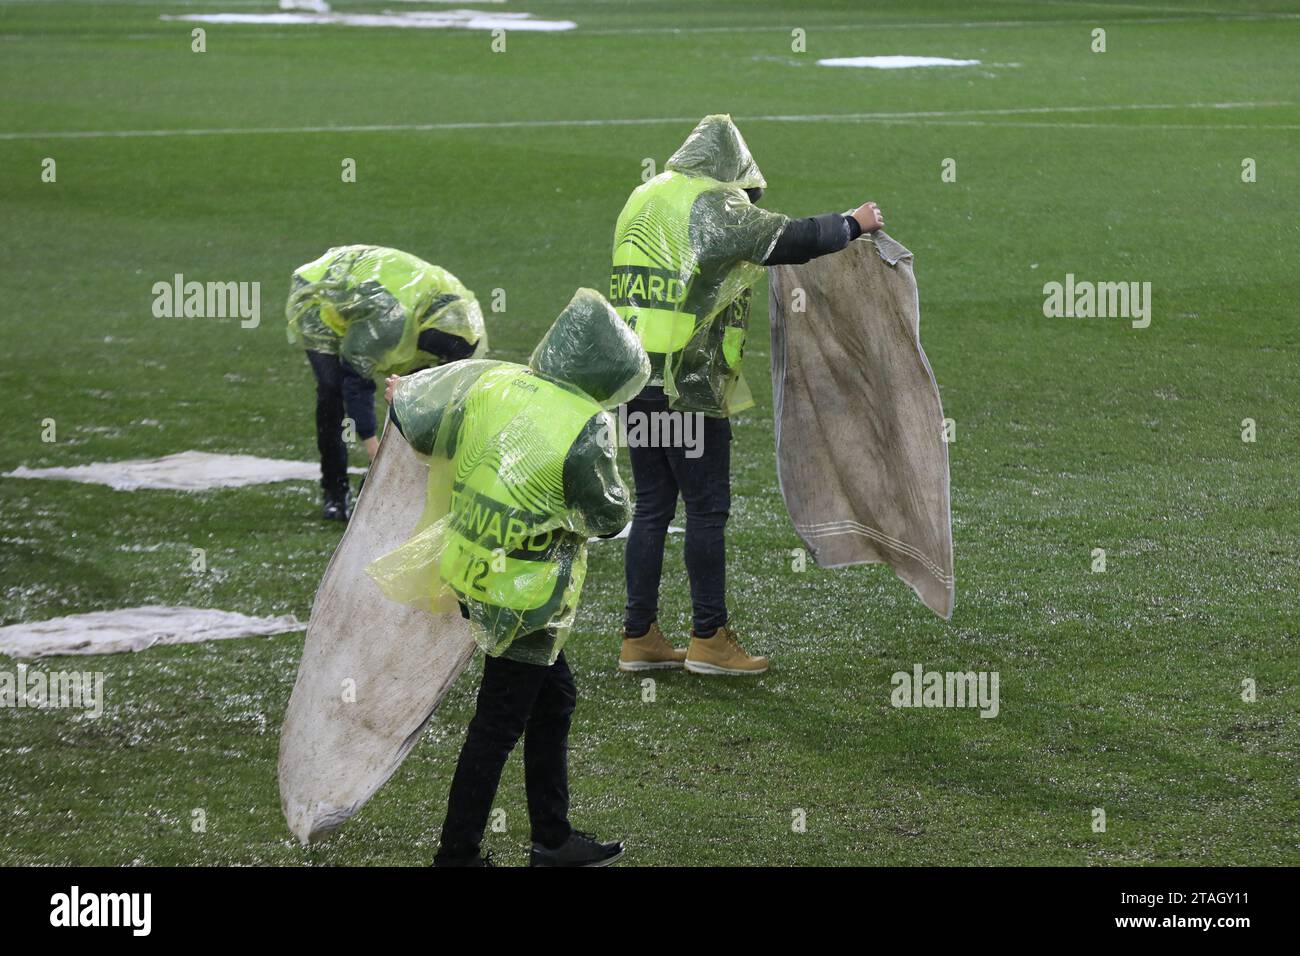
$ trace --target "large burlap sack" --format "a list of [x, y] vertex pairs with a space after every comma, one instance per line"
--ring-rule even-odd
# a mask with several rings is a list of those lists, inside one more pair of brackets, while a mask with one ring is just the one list
[[397, 769], [476, 648], [465, 621], [457, 612], [436, 614], [386, 599], [364, 568], [402, 543], [416, 526], [425, 504], [428, 469], [397, 430], [388, 427], [346, 531], [325, 572], [314, 603], [297, 679], [282, 728], [279, 767], [281, 802], [289, 827], [304, 845], [324, 838], [354, 815]]
[[948, 619], [954, 607], [954, 584], [947, 445], [943, 438], [943, 416], [937, 384], [919, 340], [919, 307], [910, 251], [882, 232], [852, 242], [844, 251], [797, 266], [781, 265], [770, 269], [772, 365], [778, 477], [796, 531], [820, 567], [884, 562], [937, 614]]

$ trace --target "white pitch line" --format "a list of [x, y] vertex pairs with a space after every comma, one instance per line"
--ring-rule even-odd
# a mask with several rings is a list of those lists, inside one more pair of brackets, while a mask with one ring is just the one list
[[[571, 120], [520, 120], [402, 124], [278, 127], [76, 131], [12, 132], [0, 133], [0, 141], [59, 139], [149, 138], [222, 135], [292, 135], [297, 134], [480, 130], [534, 128], [567, 128], [682, 124], [694, 124], [699, 117], [651, 117], [645, 118], [575, 119]], [[1250, 109], [1294, 105], [1288, 101], [1255, 101], [1245, 102], [1171, 104], [1127, 104], [1096, 106], [1000, 108], [942, 111], [874, 112], [839, 114], [778, 114], [734, 117], [740, 122], [911, 122], [977, 116], [1043, 115], [1100, 112], [1189, 109], [1204, 110]], [[1151, 128], [1138, 125], [1126, 128], [1138, 129]], [[1207, 125], [1188, 128], [1212, 128]]]
[[1179, 104], [1120, 104], [1092, 106], [1033, 107], [922, 111], [854, 113], [848, 114], [782, 114], [747, 117], [749, 121], [758, 120], [787, 122], [837, 120], [924, 119], [962, 116], [1068, 114], [1104, 112], [1185, 109], [1214, 110], [1277, 107], [1294, 105], [1289, 101], [1242, 101], [1238, 102], [1199, 102]]
[[[811, 24], [806, 28], [810, 34], [831, 32], [930, 29], [995, 29], [1095, 25], [1092, 19], [969, 20], [965, 21], [871, 22], [831, 25]], [[1120, 17], [1106, 24], [1110, 29], [1128, 25], [1154, 25], [1209, 22], [1222, 23], [1272, 21], [1294, 21], [1300, 18], [1300, 13], [1283, 13], [1233, 14], [1208, 11], [1201, 15], [1158, 17]], [[723, 26], [584, 29], [580, 23], [578, 29], [570, 32], [569, 36], [595, 36], [716, 33], [721, 34], [737, 34], [761, 32], [789, 32], [794, 25]]]
[[907, 125], [921, 123], [933, 126], [962, 126], [992, 128], [1049, 129], [1086, 129], [1160, 131], [1258, 131], [1277, 131], [1300, 130], [1300, 124], [1144, 124], [1136, 126], [1132, 124], [1108, 123], [1024, 122], [1011, 121], [941, 120], [924, 121], [903, 119], [895, 121], [879, 120], [883, 125]]
[[1038, 2], [1050, 7], [1056, 6], [1077, 7], [1082, 6], [1099, 8], [1112, 12], [1137, 11], [1151, 11], [1172, 14], [1184, 13], [1205, 16], [1241, 16], [1240, 12], [1216, 10], [1209, 10], [1187, 7], [1172, 7], [1161, 5], [1107, 2], [1080, 0], [1038, 0]]
[[[938, 29], [1018, 29], [1032, 27], [1093, 26], [1095, 17], [999, 20], [937, 20], [902, 22], [876, 22], [865, 20], [852, 23], [828, 24], [813, 24], [805, 28], [811, 33], [825, 34], [829, 32]], [[581, 22], [575, 30], [558, 32], [554, 35], [576, 37], [639, 35], [789, 33], [797, 24], [741, 24], [675, 27], [584, 28]], [[1300, 13], [1280, 12], [1261, 12], [1189, 11], [1186, 16], [1121, 17], [1108, 23], [1108, 27], [1194, 23], [1244, 23], [1300, 20]], [[172, 0], [178, 7], [203, 6], [264, 7], [266, 0]], [[0, 7], [43, 4], [48, 4], [51, 0], [0, 0]], [[118, 5], [159, 7], [158, 0], [114, 0]], [[1127, 9], [1145, 9], [1140, 7], [1111, 7], [1107, 5], [1085, 4], [1091, 6], [1104, 6], [1118, 14]], [[100, 38], [102, 33], [60, 34], [60, 36]], [[299, 30], [290, 35], [308, 37], [319, 35], [313, 31]], [[477, 30], [466, 33], [448, 33], [447, 36], [477, 36]], [[429, 0], [435, 3], [463, 2], [461, 0]], [[401, 3], [416, 3], [422, 0], [395, 0]], [[481, 0], [487, 3], [501, 3], [507, 0]], [[462, 0], [471, 7], [475, 0]], [[90, 6], [94, 0], [84, 0]], [[26, 34], [12, 34], [24, 38]], [[1153, 10], [1170, 8], [1152, 7]]]
[[[982, 120], [930, 120], [927, 125], [936, 126], [1005, 126], [1009, 129], [1070, 130], [1204, 130], [1208, 131], [1221, 130], [1300, 130], [1300, 124], [1228, 124], [1224, 122], [1203, 122], [1199, 124], [1167, 122], [1156, 122], [1139, 126], [1117, 122], [1019, 122], [1012, 120], [1001, 122], [986, 122]], [[896, 123], [901, 126], [913, 124], [919, 120], [901, 120]], [[881, 124], [889, 126], [889, 120], [880, 120]]]

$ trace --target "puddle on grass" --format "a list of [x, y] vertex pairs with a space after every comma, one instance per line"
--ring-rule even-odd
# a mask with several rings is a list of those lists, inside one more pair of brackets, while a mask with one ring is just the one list
[[956, 59], [928, 56], [889, 55], [885, 56], [867, 56], [819, 59], [817, 63], [822, 66], [879, 69], [883, 70], [948, 66], [969, 66], [980, 65], [982, 61], [975, 59]]
[[554, 32], [572, 30], [577, 26], [573, 21], [536, 19], [528, 12], [487, 12], [467, 9], [424, 11], [385, 11], [381, 13], [347, 13], [331, 11], [284, 10], [270, 13], [226, 13], [163, 15], [159, 18], [166, 21], [182, 21], [215, 24], [242, 24], [272, 26], [299, 25], [331, 25], [390, 28], [496, 30], [538, 32]]

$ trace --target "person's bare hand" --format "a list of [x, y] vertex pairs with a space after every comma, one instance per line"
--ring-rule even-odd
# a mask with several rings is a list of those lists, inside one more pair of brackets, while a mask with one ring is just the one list
[[401, 381], [401, 376], [393, 375], [386, 378], [385, 382], [386, 386], [384, 396], [386, 402], [390, 404], [392, 403], [394, 393]]
[[864, 233], [869, 233], [877, 231], [883, 228], [884, 222], [883, 216], [875, 202], [868, 202], [854, 210], [852, 215], [856, 219]]

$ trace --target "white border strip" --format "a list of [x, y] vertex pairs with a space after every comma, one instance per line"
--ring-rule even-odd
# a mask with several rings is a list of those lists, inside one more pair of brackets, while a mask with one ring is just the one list
[[[0, 132], [0, 141], [173, 137], [223, 135], [289, 135], [319, 133], [345, 133], [568, 128], [690, 124], [698, 122], [699, 116], [682, 117], [482, 121], [437, 123], [278, 127], [238, 127], [179, 129], [17, 132]], [[1289, 101], [1242, 102], [1003, 108], [943, 111], [873, 112], [834, 114], [778, 114], [734, 117], [740, 122], [884, 122], [907, 123], [938, 121], [936, 125], [962, 117], [1076, 114], [1081, 113], [1158, 110], [1230, 110], [1293, 106]], [[1222, 126], [1189, 124], [1153, 127], [1140, 125], [1122, 125], [1126, 129], [1296, 129], [1299, 125], [1272, 125]], [[972, 123], [971, 125], [1014, 125], [1010, 123]], [[1091, 128], [1096, 124], [1076, 124], [1083, 128]], [[1051, 127], [1049, 123], [1023, 125]]]
[[891, 550], [916, 560], [942, 584], [949, 587], [953, 584], [954, 577], [945, 573], [941, 566], [917, 548], [886, 534], [879, 530], [850, 519], [840, 521], [808, 525], [796, 525], [796, 531], [807, 540], [847, 534], [854, 534], [871, 539]]

